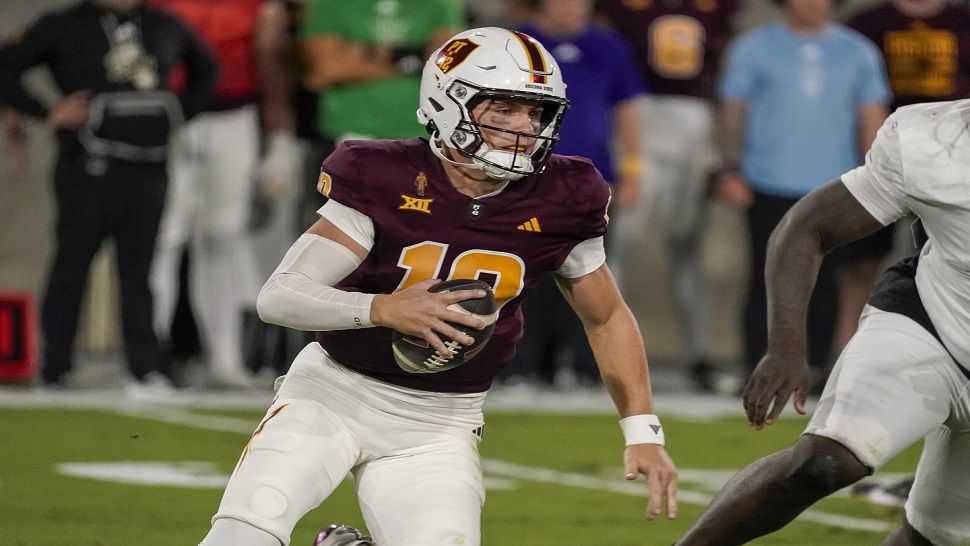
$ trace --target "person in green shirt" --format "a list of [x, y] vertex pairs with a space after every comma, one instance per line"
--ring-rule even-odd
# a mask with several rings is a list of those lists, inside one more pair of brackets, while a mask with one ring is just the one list
[[429, 54], [464, 26], [464, 13], [460, 0], [363, 0], [352, 2], [341, 0], [308, 0], [301, 33], [307, 66], [302, 81], [307, 88], [321, 93], [316, 126], [321, 135], [336, 142], [351, 138], [380, 138], [403, 139], [422, 135], [425, 130], [416, 122], [413, 105], [417, 103], [421, 70]]

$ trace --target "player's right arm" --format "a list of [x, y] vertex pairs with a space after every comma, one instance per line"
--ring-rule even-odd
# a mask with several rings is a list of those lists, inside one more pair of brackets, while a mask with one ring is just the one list
[[[338, 283], [355, 271], [368, 256], [374, 244], [375, 227], [372, 219], [356, 208], [342, 204], [331, 198], [320, 211], [321, 217], [291, 247], [276, 270], [262, 288], [257, 299], [257, 309], [262, 321], [308, 331], [322, 331], [384, 326], [425, 340], [443, 354], [450, 354], [440, 336], [470, 345], [475, 341], [469, 336], [461, 333], [447, 322], [478, 328], [485, 327], [480, 319], [447, 309], [452, 304], [466, 299], [485, 296], [480, 290], [467, 290], [443, 293], [431, 293], [427, 290], [440, 280], [427, 280], [392, 294], [369, 294], [343, 290], [337, 287]], [[323, 165], [334, 174], [325, 173], [321, 176], [332, 183], [336, 194], [365, 210], [368, 205], [366, 185], [345, 175], [362, 172], [351, 147], [341, 146]], [[331, 187], [329, 182], [322, 191], [330, 198]]]
[[793, 393], [796, 412], [805, 413], [805, 397], [810, 386], [811, 374], [806, 359], [806, 320], [809, 301], [823, 256], [830, 250], [869, 234], [895, 221], [906, 213], [906, 197], [902, 187], [902, 171], [896, 122], [891, 117], [879, 132], [864, 165], [815, 190], [800, 200], [784, 217], [771, 235], [767, 249], [766, 276], [768, 303], [768, 349], [747, 383], [742, 396], [748, 418], [753, 427], [760, 428], [775, 421]]

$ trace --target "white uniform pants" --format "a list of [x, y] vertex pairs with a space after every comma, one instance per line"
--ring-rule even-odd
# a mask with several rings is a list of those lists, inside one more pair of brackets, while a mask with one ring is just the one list
[[485, 393], [465, 394], [433, 393], [393, 386], [356, 373], [333, 362], [317, 343], [311, 343], [295, 358], [275, 400], [244, 451], [228, 485], [215, 520], [226, 517], [241, 520], [274, 535], [286, 546], [297, 520], [328, 497], [350, 471], [355, 478], [359, 503], [370, 532], [379, 546], [477, 546], [480, 541], [480, 510], [485, 497], [478, 453], [479, 434], [483, 425], [482, 404]]
[[259, 285], [252, 248], [247, 230], [258, 155], [259, 127], [256, 106], [249, 105], [228, 111], [202, 113], [187, 123], [180, 133], [170, 161], [170, 186], [159, 234], [151, 277], [155, 300], [155, 324], [161, 338], [167, 339], [178, 296], [178, 269], [183, 248], [189, 243], [191, 266], [189, 278], [193, 309], [214, 379], [230, 382], [242, 374], [242, 310], [253, 308]]
[[909, 317], [866, 306], [859, 328], [841, 355], [830, 377], [806, 432], [830, 438], [847, 447], [867, 466], [876, 469], [914, 443], [925, 438], [924, 450], [917, 469], [916, 479], [905, 507], [908, 520], [918, 531], [935, 544], [951, 546], [970, 544], [970, 381], [963, 375], [939, 341]]
[[661, 229], [665, 249], [670, 257], [670, 277], [673, 283], [672, 291], [689, 360], [704, 358], [708, 350], [705, 316], [704, 281], [700, 252], [700, 241], [705, 219], [707, 181], [714, 158], [712, 108], [706, 100], [683, 96], [647, 95], [640, 99], [641, 126], [643, 130], [643, 155], [646, 159], [645, 186], [638, 205], [619, 214], [610, 229], [610, 265], [625, 293], [632, 293], [642, 288], [635, 284], [639, 277], [633, 263], [641, 253], [649, 226]]

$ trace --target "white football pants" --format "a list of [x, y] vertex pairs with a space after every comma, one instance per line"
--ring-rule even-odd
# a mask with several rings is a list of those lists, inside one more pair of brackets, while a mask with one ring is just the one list
[[877, 469], [909, 446], [925, 438], [923, 453], [917, 468], [916, 479], [905, 507], [907, 518], [914, 528], [934, 543], [957, 546], [970, 544], [970, 473], [967, 466], [970, 459], [970, 383], [938, 340], [908, 317], [866, 306], [858, 329], [837, 361], [805, 433], [828, 437], [847, 447], [865, 465]]
[[[362, 375], [333, 362], [317, 343], [311, 343], [296, 357], [266, 415], [247, 444], [226, 489], [214, 522], [226, 517], [242, 521], [275, 536], [285, 546], [296, 523], [331, 494], [350, 471], [356, 482], [358, 500], [369, 531], [379, 546], [478, 546], [480, 542], [480, 515], [484, 494], [478, 450], [479, 434], [484, 421], [481, 408], [486, 393], [460, 394], [426, 392], [390, 385]], [[227, 546], [206, 539], [206, 546]]]
[[633, 262], [639, 258], [648, 232], [648, 225], [661, 229], [665, 249], [670, 257], [670, 276], [674, 301], [689, 361], [707, 357], [708, 348], [704, 280], [700, 253], [701, 237], [705, 220], [707, 181], [714, 159], [712, 108], [706, 100], [683, 96], [648, 95], [638, 99], [641, 117], [643, 156], [646, 160], [645, 186], [637, 206], [619, 213], [610, 229], [609, 264], [625, 294], [631, 294], [641, 289]]
[[189, 121], [180, 132], [170, 160], [170, 182], [166, 206], [161, 223], [151, 277], [155, 300], [154, 322], [161, 338], [167, 339], [178, 296], [178, 269], [183, 247], [189, 243], [191, 268], [189, 279], [193, 309], [213, 377], [218, 382], [231, 384], [243, 377], [242, 336], [242, 311], [254, 308], [259, 282], [247, 227], [250, 218], [251, 202], [258, 156], [259, 126], [257, 110], [253, 104], [233, 110], [203, 113]]

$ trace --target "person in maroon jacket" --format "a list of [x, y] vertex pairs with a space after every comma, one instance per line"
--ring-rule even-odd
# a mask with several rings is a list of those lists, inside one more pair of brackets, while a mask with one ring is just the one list
[[[607, 229], [609, 188], [589, 160], [550, 154], [568, 103], [560, 70], [552, 56], [535, 40], [524, 34], [494, 27], [460, 32], [433, 54], [423, 69], [418, 120], [431, 134], [431, 139], [345, 141], [323, 164], [318, 187], [328, 199], [317, 221], [292, 247], [260, 293], [256, 307], [264, 321], [320, 333], [293, 362], [266, 417], [245, 450], [228, 485], [205, 546], [286, 544], [298, 518], [322, 502], [350, 471], [354, 474], [362, 513], [378, 544], [480, 544], [480, 514], [484, 495], [478, 449], [483, 425], [482, 402], [494, 378], [511, 360], [522, 333], [521, 302], [545, 272], [554, 273], [565, 296], [582, 319], [605, 385], [616, 403], [627, 446], [624, 455], [626, 479], [647, 475], [650, 495], [646, 517], [657, 517], [666, 498], [666, 516], [676, 516], [676, 471], [663, 446], [663, 431], [653, 410], [645, 355], [637, 323], [622, 299], [606, 264], [602, 238]], [[451, 354], [445, 343], [473, 343], [453, 325], [483, 328], [483, 319], [449, 309], [456, 302], [485, 295], [481, 289], [432, 294], [428, 289], [443, 280], [475, 278], [491, 284], [499, 309], [493, 335], [481, 351], [464, 365], [436, 373], [410, 373], [396, 363], [391, 350], [394, 330], [423, 339], [443, 355]], [[370, 544], [354, 538], [346, 544]]]
[[949, 3], [945, 0], [890, 0], [855, 14], [846, 24], [872, 40], [882, 51], [886, 64], [888, 76], [894, 96], [892, 109], [915, 103], [957, 100], [970, 95], [970, 11], [965, 7]]

